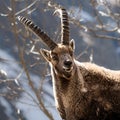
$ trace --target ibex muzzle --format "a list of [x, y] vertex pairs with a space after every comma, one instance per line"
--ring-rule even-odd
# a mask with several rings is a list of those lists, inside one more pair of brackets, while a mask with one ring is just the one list
[[43, 49], [40, 50], [40, 52], [46, 60], [50, 63], [51, 67], [51, 71], [53, 84], [53, 88], [56, 105], [57, 108], [63, 120], [120, 120], [120, 71], [115, 71], [104, 68], [91, 63], [82, 63], [75, 60], [74, 55], [74, 51], [75, 47], [74, 42], [73, 40], [69, 41], [69, 27], [68, 16], [66, 11], [64, 8], [60, 8], [62, 9], [56, 10], [60, 13], [61, 19], [61, 32], [62, 30], [61, 42], [60, 44], [56, 44], [52, 39], [37, 26], [31, 21], [23, 17], [18, 17], [19, 20], [26, 26], [42, 39], [45, 44], [50, 48], [50, 51]]

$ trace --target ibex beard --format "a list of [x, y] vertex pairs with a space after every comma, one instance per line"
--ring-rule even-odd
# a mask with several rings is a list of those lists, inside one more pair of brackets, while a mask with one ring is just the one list
[[75, 60], [74, 55], [74, 48], [75, 50], [74, 40], [69, 41], [69, 27], [68, 16], [66, 11], [64, 8], [60, 8], [62, 9], [58, 10], [61, 16], [61, 28], [62, 32], [61, 43], [57, 44], [45, 33], [37, 26], [31, 21], [24, 17], [18, 17], [19, 22], [20, 21], [26, 26], [42, 40], [50, 49], [50, 51], [45, 49], [41, 49], [40, 52], [45, 59], [50, 63], [51, 68], [51, 72], [53, 84], [53, 88], [56, 105], [63, 120], [119, 120], [120, 118], [120, 71], [117, 71], [109, 70], [103, 67], [101, 67], [91, 63], [82, 63]]

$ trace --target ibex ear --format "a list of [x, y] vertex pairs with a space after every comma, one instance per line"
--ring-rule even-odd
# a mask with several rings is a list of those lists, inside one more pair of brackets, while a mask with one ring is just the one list
[[75, 43], [73, 38], [70, 42], [70, 45], [73, 50], [75, 50]]
[[45, 49], [40, 49], [40, 52], [45, 59], [45, 61], [46, 59], [49, 63], [51, 59], [50, 58], [50, 51], [49, 51]]

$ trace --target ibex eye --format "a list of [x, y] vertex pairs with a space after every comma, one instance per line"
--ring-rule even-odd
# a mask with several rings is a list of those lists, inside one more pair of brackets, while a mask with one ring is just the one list
[[70, 52], [70, 56], [73, 56], [73, 52]]
[[52, 54], [52, 59], [54, 60], [58, 60], [58, 58], [57, 54]]

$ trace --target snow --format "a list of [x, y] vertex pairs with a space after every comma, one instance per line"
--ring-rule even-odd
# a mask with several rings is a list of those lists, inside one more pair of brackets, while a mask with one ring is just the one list
[[89, 21], [93, 22], [94, 20], [94, 18], [87, 12], [80, 9], [79, 7], [75, 6], [71, 6], [69, 9], [70, 15], [71, 17], [76, 19], [82, 21], [86, 22]]
[[[46, 116], [38, 106], [39, 105], [35, 104], [35, 100], [37, 103], [38, 101], [34, 93], [31, 89], [29, 85], [25, 74], [23, 73], [25, 72], [21, 72], [22, 70], [22, 69], [13, 57], [11, 56], [6, 52], [2, 50], [0, 50], [0, 58], [2, 58], [6, 60], [5, 62], [0, 62], [0, 70], [2, 70], [6, 72], [8, 78], [17, 78], [18, 75], [19, 77], [19, 79], [17, 81], [17, 85], [21, 85], [25, 92], [23, 92], [20, 98], [14, 101], [12, 101], [12, 103], [20, 112], [21, 110], [23, 114], [27, 120], [34, 120], [32, 119], [38, 120], [36, 119], [45, 120], [50, 120]], [[43, 85], [43, 95], [44, 103], [46, 107], [53, 116], [54, 116], [55, 120], [59, 120], [61, 118], [56, 110], [54, 101], [53, 96], [52, 86], [47, 82], [49, 80], [45, 80], [44, 84]], [[4, 97], [0, 97], [1, 104], [5, 107], [5, 111], [6, 115], [10, 117], [10, 120], [14, 120], [11, 113], [12, 113], [12, 109], [8, 102]], [[31, 78], [34, 82], [35, 87], [38, 88], [40, 83], [40, 78], [38, 76], [31, 73], [30, 74]], [[44, 91], [48, 93], [46, 95], [44, 92]], [[20, 72], [22, 74], [19, 76]]]
[[2, 105], [3, 106], [6, 108], [5, 111], [4, 111], [7, 116], [8, 118], [9, 116], [9, 120], [15, 120], [12, 114], [12, 109], [10, 105], [5, 98], [4, 98], [0, 96], [0, 102]]

